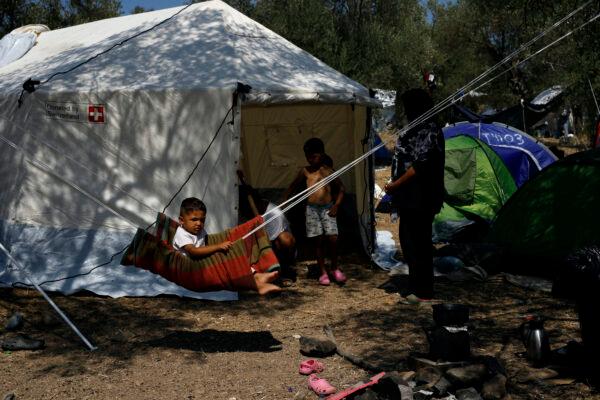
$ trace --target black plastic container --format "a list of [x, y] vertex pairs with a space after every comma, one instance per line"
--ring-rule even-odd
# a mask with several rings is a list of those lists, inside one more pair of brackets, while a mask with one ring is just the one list
[[433, 320], [438, 327], [443, 326], [464, 326], [469, 320], [469, 307], [461, 304], [437, 304], [432, 306], [433, 312]]
[[427, 339], [429, 343], [430, 351], [429, 355], [434, 359], [439, 359], [449, 361], [461, 361], [470, 358], [470, 338], [469, 333], [466, 327], [448, 327], [442, 326], [426, 330]]

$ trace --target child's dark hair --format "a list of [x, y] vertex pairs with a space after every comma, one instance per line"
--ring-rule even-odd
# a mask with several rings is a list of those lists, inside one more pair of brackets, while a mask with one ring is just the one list
[[303, 150], [306, 155], [318, 153], [322, 154], [325, 152], [324, 148], [324, 144], [322, 140], [314, 137], [309, 139], [304, 143]]
[[184, 215], [193, 211], [203, 211], [205, 214], [207, 210], [205, 205], [202, 201], [194, 197], [190, 197], [183, 200], [180, 207], [180, 215]]

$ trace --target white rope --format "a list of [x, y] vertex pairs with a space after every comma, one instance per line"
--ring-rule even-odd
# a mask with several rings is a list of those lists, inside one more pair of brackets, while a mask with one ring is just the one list
[[[443, 105], [440, 103], [431, 110], [407, 125], [404, 129], [400, 131], [398, 135], [403, 135], [409, 130], [425, 121], [448, 107], [455, 101], [462, 99], [467, 94], [463, 92], [464, 93], [450, 103]], [[563, 40], [578, 30], [586, 26], [600, 17], [600, 13], [599, 13], [584, 23], [568, 32], [532, 54], [515, 65], [518, 66], [526, 62], [532, 58]], [[490, 83], [501, 76], [507, 73], [510, 70], [505, 70], [471, 90], [476, 91]], [[448, 97], [452, 98], [453, 96]]]
[[[157, 211], [118, 185], [103, 178], [85, 164], [69, 156], [69, 155], [46, 142], [36, 137], [35, 140], [52, 150], [57, 154], [65, 158], [96, 177], [99, 181], [103, 181], [114, 188], [123, 193], [130, 198], [134, 200], [147, 209], [155, 213]], [[25, 149], [6, 138], [0, 134], [0, 140], [2, 140], [9, 144], [10, 146], [27, 155], [28, 158], [34, 159], [33, 157], [28, 155]], [[24, 134], [28, 134], [28, 131], [9, 119], [3, 116], [0, 116], [1, 119], [10, 124]]]
[[[471, 91], [476, 90], [488, 84], [504, 74], [509, 70], [504, 71], [473, 89], [468, 89], [489, 75], [498, 68], [524, 51], [557, 27], [592, 3], [591, 0], [570, 13], [512, 53], [496, 64], [462, 87], [453, 94], [410, 123], [398, 133], [398, 136], [406, 134], [406, 132], [447, 108], [456, 101], [461, 99], [467, 94], [467, 90]], [[381, 143], [355, 160], [301, 192], [282, 203], [277, 207], [285, 212], [302, 202], [311, 195], [336, 179], [342, 174], [368, 157], [393, 139]], [[107, 205], [98, 200], [92, 195], [77, 185], [53, 173], [48, 166], [27, 156], [24, 150], [1, 136], [0, 138], [14, 148], [23, 152], [30, 163], [54, 176], [88, 197], [101, 206], [106, 208], [115, 215], [125, 220], [133, 226], [138, 226]], [[566, 34], [534, 53], [516, 65], [521, 64], [567, 37], [577, 30], [582, 28], [596, 19], [600, 16], [600, 13], [582, 25]], [[274, 220], [278, 216], [273, 216], [244, 236], [244, 239]], [[265, 213], [264, 218], [275, 210], [271, 210]]]
[[[481, 85], [475, 89], [469, 89], [474, 85], [482, 80], [498, 68], [518, 55], [530, 47], [536, 42], [569, 19], [574, 15], [579, 12], [592, 3], [592, 1], [587, 2], [561, 19], [529, 41], [507, 56], [499, 62], [485, 71], [481, 74], [446, 98], [416, 120], [413, 126], [417, 125], [428, 119], [432, 116], [440, 112], [447, 107], [448, 104], [451, 104], [463, 98], [468, 92], [475, 91], [483, 85]], [[399, 133], [402, 134], [411, 128], [407, 128]], [[456, 98], [457, 94], [461, 97]]]
[[[422, 115], [411, 122], [398, 133], [398, 137], [404, 135], [407, 131], [424, 122], [433, 116], [446, 109], [456, 101], [461, 99], [466, 96], [465, 89], [477, 82], [504, 63], [519, 54], [553, 29], [559, 25], [591, 3], [590, 1], [569, 14], [551, 26], [551, 27], [534, 38], [497, 64], [444, 100]], [[394, 139], [390, 139], [381, 143], [342, 168], [289, 199], [280, 204], [277, 208], [283, 212], [287, 211], [307, 198], [311, 195], [331, 182], [343, 173], [363, 160]], [[543, 47], [516, 64], [517, 67], [566, 38], [576, 31], [586, 26], [600, 17], [600, 13], [586, 22]], [[278, 217], [274, 216], [266, 220], [243, 237], [245, 239]], [[510, 70], [505, 70], [473, 89], [475, 91], [488, 84], [508, 72]], [[263, 218], [275, 211], [274, 209], [263, 214]], [[290, 206], [282, 207], [291, 203]], [[460, 97], [456, 98], [459, 93]]]
[[[404, 134], [409, 130], [447, 108], [451, 104], [465, 96], [468, 89], [472, 86], [483, 79], [504, 64], [533, 45], [537, 41], [543, 37], [593, 2], [590, 0], [555, 23], [551, 26], [523, 45], [499, 62], [456, 91], [431, 109], [422, 115], [398, 133], [399, 136]], [[311, 188], [308, 188], [280, 204], [278, 208], [282, 207], [308, 192]], [[371, 153], [383, 147], [384, 143], [371, 150]], [[274, 212], [274, 209], [265, 213], [263, 216], [266, 216]], [[456, 98], [457, 94], [462, 94], [460, 98]], [[497, 78], [496, 77], [485, 83], [486, 84]], [[484, 85], [480, 85], [477, 89], [472, 90], [476, 90]]]
[[527, 133], [526, 124], [525, 108], [524, 99], [521, 98], [520, 100], [520, 104], [522, 109], [522, 114], [523, 130], [526, 134]]
[[598, 115], [600, 115], [600, 108], [598, 104], [598, 102], [595, 95], [594, 89], [589, 78], [588, 77], [588, 82], [591, 90], [594, 101], [597, 109]]
[[[269, 211], [263, 215], [263, 218], [272, 213], [277, 209], [281, 209], [284, 213], [303, 201], [311, 195], [333, 181], [345, 172], [361, 162], [386, 144], [382, 142], [371, 150], [361, 156], [330, 175], [317, 182], [303, 191], [277, 206], [277, 208]], [[274, 215], [245, 235], [241, 239], [245, 239], [278, 217], [277, 215]], [[281, 208], [285, 205], [288, 205], [284, 208]]]
[[39, 285], [31, 280], [29, 276], [25, 270], [12, 256], [9, 251], [5, 248], [0, 241], [0, 250], [2, 250], [17, 269], [24, 274], [27, 281], [35, 288], [54, 309], [65, 322], [81, 339], [89, 349], [91, 351], [95, 350], [98, 348], [92, 345], [88, 340], [70, 320], [45, 292]]
[[[586, 26], [600, 17], [600, 13], [597, 14], [589, 20], [584, 23], [576, 28], [566, 33], [542, 48], [535, 52], [530, 55], [518, 63], [516, 66], [518, 66], [526, 62], [535, 56], [546, 50], [569, 36], [578, 30]], [[478, 86], [473, 90], [477, 90], [482, 87], [490, 83], [494, 80], [508, 72], [508, 70], [505, 70], [491, 79]]]
[[66, 184], [89, 198], [98, 205], [106, 209], [113, 214], [136, 228], [137, 228], [137, 224], [125, 217], [108, 205], [98, 199], [94, 196], [76, 184], [66, 179], [53, 171], [49, 166], [44, 163], [29, 156], [26, 151], [16, 144], [0, 135], [0, 140], [12, 147], [17, 151], [22, 153], [27, 162], [43, 171]]

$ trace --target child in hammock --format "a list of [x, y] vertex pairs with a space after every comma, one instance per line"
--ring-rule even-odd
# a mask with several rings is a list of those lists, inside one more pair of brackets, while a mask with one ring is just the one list
[[[346, 277], [339, 268], [337, 264], [337, 241], [338, 233], [336, 217], [338, 210], [344, 196], [344, 186], [337, 177], [329, 184], [325, 185], [308, 197], [305, 214], [306, 218], [306, 234], [316, 247], [317, 262], [320, 269], [320, 276], [318, 280], [321, 285], [330, 285], [331, 281], [330, 277], [338, 283], [346, 282]], [[332, 160], [325, 154], [324, 143], [319, 138], [311, 138], [305, 142], [303, 149], [309, 165], [302, 168], [294, 181], [287, 190], [284, 196], [286, 200], [294, 190], [303, 183], [309, 188], [333, 173]], [[329, 249], [331, 264], [329, 270], [325, 266], [325, 250]]]
[[[207, 210], [205, 204], [200, 200], [194, 197], [185, 199], [181, 202], [179, 219], [180, 225], [177, 229], [173, 241], [173, 247], [178, 251], [185, 255], [194, 259], [199, 259], [207, 257], [218, 252], [228, 252], [233, 243], [229, 241], [226, 241], [212, 245], [206, 245], [205, 242], [207, 234], [204, 228]], [[278, 271], [267, 273], [254, 273], [253, 275], [259, 294], [265, 294], [280, 291], [280, 287], [270, 283], [278, 277]]]

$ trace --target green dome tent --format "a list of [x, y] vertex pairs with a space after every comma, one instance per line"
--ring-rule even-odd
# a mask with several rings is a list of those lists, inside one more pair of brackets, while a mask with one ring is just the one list
[[485, 143], [473, 137], [460, 135], [446, 140], [444, 181], [446, 194], [441, 212], [436, 216], [433, 225], [433, 241], [443, 241], [456, 240], [470, 232], [474, 233], [474, 227], [482, 225], [486, 228], [509, 198], [516, 190], [516, 185], [508, 169], [498, 155]]
[[530, 272], [543, 272], [539, 266], [543, 264], [547, 268], [552, 263], [560, 262], [564, 256], [577, 249], [587, 245], [600, 244], [600, 149], [575, 154], [553, 164], [523, 186], [519, 190], [500, 211], [490, 230], [487, 241], [501, 246], [508, 257], [520, 265], [538, 270]]

